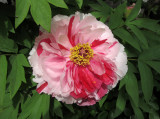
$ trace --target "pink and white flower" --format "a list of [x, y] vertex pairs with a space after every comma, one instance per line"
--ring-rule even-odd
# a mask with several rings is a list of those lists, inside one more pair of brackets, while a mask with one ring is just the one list
[[95, 104], [98, 101], [113, 88], [115, 87], [118, 81], [122, 79], [128, 70], [127, 65], [127, 58], [123, 45], [120, 44], [117, 39], [115, 39], [110, 29], [106, 25], [99, 21], [97, 21], [95, 17], [90, 14], [83, 14], [76, 11], [75, 15], [70, 16], [56, 15], [52, 20], [51, 29], [51, 33], [44, 31], [40, 30], [40, 35], [36, 38], [34, 46], [30, 53], [29, 59], [30, 63], [33, 68], [33, 75], [36, 77], [32, 80], [37, 83], [37, 93], [45, 93], [51, 95], [60, 101], [64, 102], [68, 104], [76, 103], [81, 106], [87, 106]]

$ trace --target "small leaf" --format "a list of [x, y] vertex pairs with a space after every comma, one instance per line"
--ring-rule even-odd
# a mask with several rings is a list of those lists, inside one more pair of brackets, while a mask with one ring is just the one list
[[31, 0], [31, 13], [33, 18], [37, 24], [37, 25], [41, 24], [40, 25], [49, 32], [51, 27], [51, 9], [48, 2], [45, 0], [38, 0], [38, 3], [37, 0]]
[[106, 100], [108, 95], [105, 95], [99, 102], [99, 104], [100, 108], [101, 108]]
[[130, 72], [128, 72], [125, 77], [124, 76], [126, 86], [126, 90], [128, 94], [131, 98], [135, 105], [138, 107], [139, 102], [139, 98], [138, 85], [137, 80], [134, 74]]
[[146, 64], [139, 60], [138, 63], [138, 67], [140, 72], [141, 80], [142, 92], [143, 90], [144, 97], [147, 102], [150, 100], [153, 92], [153, 82], [154, 84], [153, 80], [153, 76], [151, 70]]
[[142, 30], [139, 30], [136, 26], [132, 25], [128, 25], [128, 26], [136, 36], [139, 40], [143, 46], [142, 49], [144, 47], [146, 50], [148, 48], [148, 44], [147, 40], [141, 31]]
[[81, 9], [83, 2], [83, 0], [76, 0], [77, 3], [80, 9]]
[[15, 25], [16, 28], [21, 24], [27, 15], [29, 10], [30, 5], [30, 1], [28, 0], [16, 0], [16, 12]]
[[138, 15], [140, 11], [141, 7], [142, 0], [137, 0], [136, 4], [130, 14], [127, 18], [126, 22], [134, 20]]
[[7, 63], [6, 56], [2, 55], [0, 57], [0, 95], [1, 93], [0, 100], [0, 105], [4, 104], [3, 103], [3, 102], [5, 95], [6, 83], [7, 69]]
[[68, 7], [64, 1], [65, 0], [49, 0], [47, 1], [55, 6], [63, 8], [68, 9]]
[[54, 100], [54, 113], [58, 116], [62, 118], [63, 118], [63, 113], [61, 108], [62, 106], [60, 102], [55, 99]]
[[116, 107], [113, 117], [114, 115], [114, 118], [118, 117], [124, 110], [125, 109], [126, 101], [125, 94], [124, 96], [125, 92], [122, 90], [121, 90], [118, 95], [118, 98], [116, 102]]
[[110, 16], [110, 19], [108, 24], [111, 29], [113, 29], [119, 26], [120, 26], [123, 21], [122, 19], [124, 12], [126, 8], [126, 2], [124, 2], [124, 3], [120, 5], [116, 8], [114, 13]]
[[119, 29], [115, 29], [113, 32], [114, 34], [123, 40], [127, 42], [132, 46], [138, 50], [139, 51], [141, 51], [138, 41], [134, 38], [132, 36], [128, 31], [123, 28], [117, 28]]

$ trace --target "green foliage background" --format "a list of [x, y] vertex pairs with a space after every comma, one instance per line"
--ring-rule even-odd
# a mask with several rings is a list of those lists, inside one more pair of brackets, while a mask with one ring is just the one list
[[[61, 118], [68, 119], [124, 119], [160, 119], [160, 76], [160, 26], [159, 22], [160, 18], [160, 2], [152, 0], [150, 0], [146, 3], [140, 0], [105, 0], [107, 1], [99, 0], [24, 0], [13, 0], [12, 2], [8, 1], [8, 4], [0, 3], [0, 119], [50, 119], [52, 118], [57, 119]], [[87, 107], [80, 107], [74, 104], [73, 105], [69, 105], [59, 102], [50, 96], [43, 94], [39, 95], [35, 90], [37, 85], [32, 80], [32, 69], [29, 64], [27, 59], [29, 52], [33, 46], [35, 37], [38, 36], [39, 26], [40, 25], [49, 32], [51, 23], [51, 18], [55, 15], [59, 14], [68, 15], [74, 14], [77, 10], [84, 13], [91, 13], [99, 20], [107, 24], [110, 28], [115, 36], [125, 47], [128, 58], [128, 65], [129, 69], [127, 74], [120, 82], [117, 87], [104, 96], [100, 102], [93, 106]], [[136, 5], [129, 15], [126, 14], [126, 7], [130, 5], [136, 1]]]

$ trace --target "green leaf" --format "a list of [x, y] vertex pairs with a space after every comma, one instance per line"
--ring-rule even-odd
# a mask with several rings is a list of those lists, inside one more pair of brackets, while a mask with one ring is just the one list
[[123, 21], [122, 19], [124, 12], [126, 8], [126, 2], [124, 2], [124, 3], [120, 5], [116, 8], [114, 13], [112, 15], [111, 13], [110, 19], [108, 24], [111, 30], [112, 29], [113, 29], [119, 26], [120, 26]]
[[11, 24], [9, 19], [5, 17], [4, 18], [0, 17], [0, 51], [6, 52], [17, 53], [18, 49], [18, 48], [15, 42], [12, 40], [8, 38], [8, 31], [14, 31], [13, 26], [12, 28], [12, 24]]
[[140, 54], [139, 59], [144, 60], [142, 61], [149, 60], [159, 60], [160, 58], [160, 45], [155, 45], [157, 46], [151, 47], [143, 52], [143, 53]]
[[7, 93], [6, 92], [5, 99], [3, 105], [2, 111], [1, 109], [0, 112], [0, 119], [17, 119], [18, 112], [19, 106], [20, 102], [19, 104], [18, 100], [15, 100], [18, 102], [13, 102], [10, 98], [9, 94]]
[[90, 13], [94, 15], [95, 15], [96, 18], [100, 18], [101, 23], [102, 22], [106, 22], [107, 19], [111, 13], [112, 9], [112, 8], [108, 6], [105, 2], [101, 0], [97, 0], [99, 4], [89, 4], [90, 7], [96, 10], [96, 11]]
[[102, 111], [102, 112], [98, 114], [98, 119], [106, 119], [108, 114], [108, 112], [106, 111]]
[[10, 61], [12, 65], [12, 68], [10, 73], [8, 77], [8, 79], [10, 82], [9, 88], [11, 96], [12, 99], [18, 90], [23, 80], [23, 82], [26, 82], [24, 69], [23, 66], [29, 67], [29, 64], [27, 60], [23, 54], [17, 54], [19, 55], [12, 56], [10, 57]]
[[126, 90], [128, 94], [131, 98], [135, 105], [138, 107], [139, 101], [139, 96], [138, 85], [137, 80], [134, 74], [130, 72], [128, 72], [125, 77], [124, 76], [126, 86]]
[[76, 0], [77, 3], [80, 9], [81, 9], [83, 2], [83, 0]]
[[142, 112], [139, 108], [139, 107], [136, 106], [132, 100], [130, 100], [131, 104], [132, 107], [137, 118], [138, 119], [144, 119], [143, 113]]
[[16, 43], [12, 40], [5, 37], [6, 38], [1, 38], [0, 36], [0, 51], [6, 52], [17, 53], [18, 49], [18, 47]]
[[153, 47], [157, 45], [158, 44], [160, 44], [160, 35], [158, 35], [158, 34], [151, 31], [145, 30], [142, 31], [141, 29], [141, 31], [148, 41], [150, 47]]
[[50, 95], [42, 94], [44, 95], [40, 95], [42, 96], [42, 100], [40, 108], [41, 108], [42, 115], [44, 119], [49, 119], [49, 115], [50, 101]]
[[140, 28], [144, 28], [150, 30], [159, 34], [160, 34], [160, 25], [158, 23], [159, 21], [158, 20], [154, 20], [146, 18], [141, 18], [139, 19], [138, 19], [128, 23], [126, 24], [130, 24], [135, 25]]
[[160, 73], [160, 61], [143, 61], [146, 63], [155, 70], [159, 73]]
[[48, 0], [48, 2], [54, 5], [54, 6], [63, 8], [68, 9], [68, 7], [64, 1], [65, 0]]
[[29, 10], [30, 4], [30, 0], [16, 0], [16, 12], [15, 25], [16, 28], [21, 24], [27, 15]]
[[142, 92], [143, 90], [144, 97], [147, 102], [150, 100], [153, 92], [153, 84], [154, 84], [153, 80], [153, 76], [151, 70], [146, 64], [139, 60], [138, 61], [138, 67], [140, 72], [141, 80]]
[[0, 57], [0, 95], [1, 93], [0, 100], [0, 105], [4, 104], [3, 103], [3, 102], [5, 95], [6, 83], [7, 69], [7, 63], [6, 56], [2, 55]]
[[131, 30], [136, 36], [139, 40], [143, 47], [141, 48], [147, 49], [148, 48], [148, 44], [147, 40], [141, 31], [142, 30], [139, 30], [136, 26], [132, 25], [128, 25], [128, 26]]
[[74, 110], [73, 106], [70, 104], [65, 104], [63, 105], [73, 113], [75, 113]]
[[117, 117], [124, 111], [126, 103], [125, 92], [122, 90], [121, 90], [118, 95], [118, 98], [116, 102], [116, 108], [113, 116], [114, 116], [115, 119]]
[[24, 104], [22, 108], [22, 111], [19, 117], [19, 119], [25, 119], [29, 116], [30, 119], [40, 119], [42, 115], [44, 119], [49, 119], [49, 113], [48, 115], [49, 111], [50, 97], [50, 96], [45, 94], [41, 95], [37, 93], [36, 93], [31, 97], [33, 98], [28, 99]]
[[38, 3], [37, 0], [31, 0], [31, 13], [33, 18], [37, 24], [37, 25], [41, 24], [40, 25], [49, 32], [51, 27], [51, 9], [48, 2], [45, 0], [38, 0]]
[[61, 108], [62, 106], [60, 102], [55, 99], [54, 100], [54, 108], [53, 106], [54, 112], [55, 114], [60, 117], [63, 118], [63, 113]]
[[141, 51], [138, 41], [134, 38], [132, 36], [128, 31], [123, 28], [120, 28], [113, 30], [113, 33], [120, 38], [125, 41], [128, 42], [128, 43], [139, 51]]
[[106, 100], [108, 95], [105, 95], [99, 102], [99, 104], [100, 108], [101, 108]]
[[134, 20], [138, 15], [140, 11], [141, 7], [142, 0], [137, 0], [136, 4], [130, 14], [127, 18], [126, 22]]
[[141, 109], [145, 112], [150, 112], [150, 106], [143, 100], [145, 99], [140, 99], [140, 101], [139, 105]]

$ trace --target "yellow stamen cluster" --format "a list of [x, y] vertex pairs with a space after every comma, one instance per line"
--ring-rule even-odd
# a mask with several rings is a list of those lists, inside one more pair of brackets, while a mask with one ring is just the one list
[[70, 60], [79, 65], [86, 66], [84, 65], [88, 65], [91, 63], [89, 62], [90, 60], [93, 56], [93, 51], [88, 43], [84, 44], [78, 44], [74, 47], [70, 49], [71, 53]]

